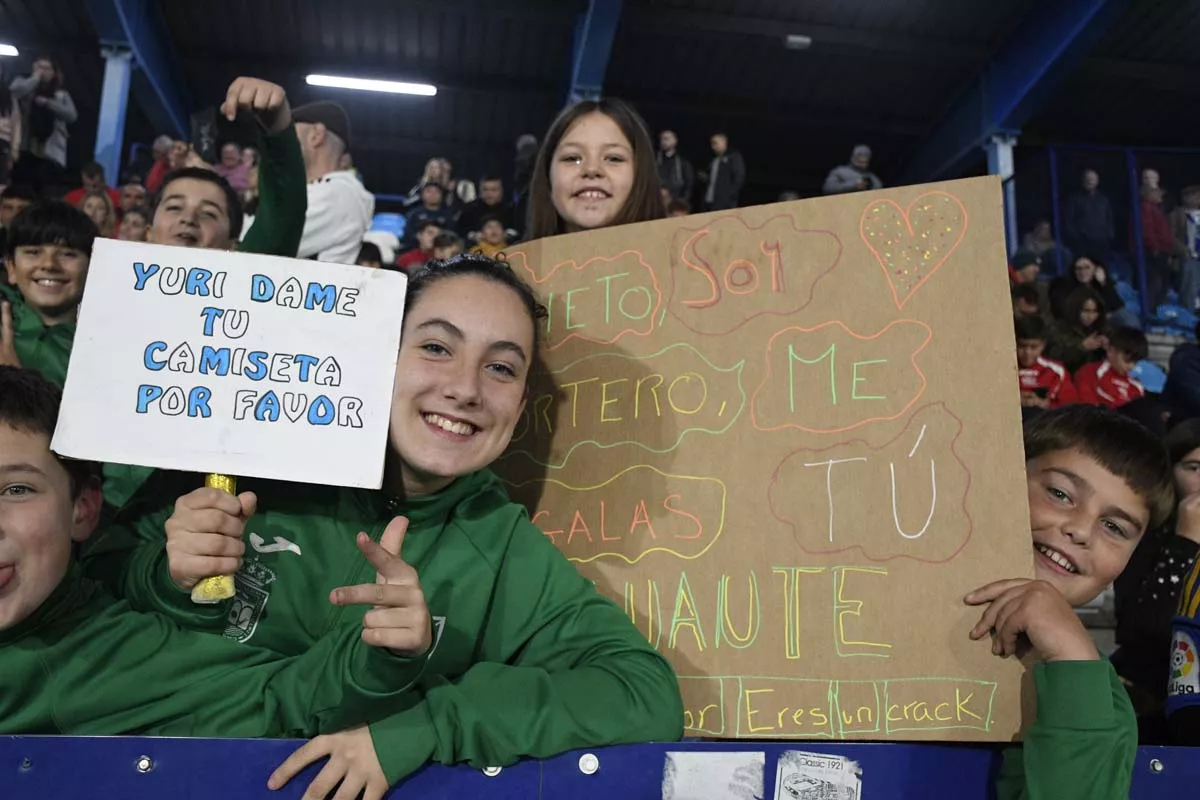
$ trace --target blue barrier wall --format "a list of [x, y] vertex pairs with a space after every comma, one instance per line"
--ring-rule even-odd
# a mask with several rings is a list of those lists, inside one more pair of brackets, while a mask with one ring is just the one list
[[[664, 764], [667, 752], [764, 752], [764, 798], [775, 798], [776, 761], [785, 750], [801, 750], [849, 757], [861, 766], [863, 795], [870, 800], [909, 798], [953, 798], [957, 800], [985, 800], [1000, 762], [998, 750], [977, 746], [876, 744], [827, 744], [796, 740], [788, 743], [692, 742], [615, 747], [573, 752], [544, 761], [524, 761], [489, 776], [477, 768], [429, 766], [394, 789], [388, 798], [523, 800], [530, 798], [585, 800], [662, 798]], [[214, 798], [299, 798], [318, 770], [315, 765], [278, 793], [266, 791], [267, 776], [301, 743], [281, 740], [231, 740], [41, 737], [0, 737], [0, 796], [6, 800], [56, 800], [60, 798], [112, 798], [122, 800], [210, 800]], [[1180, 748], [1140, 748], [1130, 797], [1134, 800], [1196, 798], [1200, 784], [1200, 751]]]

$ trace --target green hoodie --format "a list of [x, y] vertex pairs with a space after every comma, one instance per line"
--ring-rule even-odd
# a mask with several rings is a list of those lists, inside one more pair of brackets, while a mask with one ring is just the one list
[[184, 630], [157, 615], [132, 612], [127, 602], [115, 600], [73, 563], [63, 581], [33, 615], [0, 634], [0, 734], [149, 735], [243, 737], [279, 736], [296, 737], [336, 731], [380, 717], [398, 707], [406, 686], [419, 675], [423, 662], [398, 658], [361, 642], [359, 634], [348, 626], [316, 641], [301, 655], [290, 659], [260, 648], [240, 647], [218, 636]]
[[1073, 662], [1069, 661], [1038, 664], [1034, 669], [1038, 717], [1025, 733], [1022, 746], [1007, 749], [997, 784], [997, 797], [1003, 800], [1116, 800], [1128, 797], [1137, 750], [1137, 723], [1128, 693], [1108, 660]]
[[[446, 764], [465, 761], [477, 767], [509, 764], [521, 757], [547, 757], [573, 748], [681, 737], [683, 712], [679, 686], [673, 671], [615, 604], [600, 595], [529, 520], [523, 507], [510, 502], [497, 477], [485, 470], [460, 479], [439, 494], [408, 500], [389, 499], [381, 492], [242, 480], [239, 489], [258, 493], [258, 512], [246, 525], [247, 555], [229, 612], [226, 637], [287, 655], [300, 654], [330, 632], [360, 628], [365, 607], [334, 607], [327, 598], [334, 587], [373, 582], [374, 572], [355, 544], [356, 533], [365, 530], [376, 542], [393, 516], [404, 515], [411, 521], [401, 556], [417, 570], [434, 625], [434, 645], [406, 709], [369, 727], [385, 774], [392, 784], [432, 758]], [[85, 554], [89, 572], [104, 579], [137, 608], [169, 614], [186, 625], [210, 625], [168, 578], [163, 526], [176, 498], [199, 485], [198, 476], [162, 473], [151, 480]], [[143, 507], [142, 498], [157, 498], [157, 507]]]

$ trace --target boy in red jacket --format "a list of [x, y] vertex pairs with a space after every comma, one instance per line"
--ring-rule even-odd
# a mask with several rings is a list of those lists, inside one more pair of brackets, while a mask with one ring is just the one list
[[1022, 406], [1045, 409], [1054, 408], [1078, 402], [1077, 392], [1068, 372], [1061, 363], [1045, 358], [1042, 354], [1046, 344], [1046, 324], [1042, 318], [1035, 316], [1024, 316], [1015, 318], [1015, 326], [1021, 400]]
[[1144, 334], [1137, 329], [1126, 327], [1115, 328], [1109, 337], [1105, 361], [1086, 365], [1076, 372], [1075, 382], [1081, 402], [1113, 408], [1118, 408], [1145, 395], [1145, 389], [1139, 382], [1128, 377], [1129, 373], [1138, 362], [1148, 357], [1148, 343]]

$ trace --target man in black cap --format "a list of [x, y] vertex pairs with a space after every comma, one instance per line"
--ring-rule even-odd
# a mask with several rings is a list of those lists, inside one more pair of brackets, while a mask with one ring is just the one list
[[297, 257], [347, 264], [354, 264], [365, 234], [370, 227], [374, 213], [374, 197], [363, 188], [354, 171], [339, 168], [342, 157], [350, 148], [350, 125], [344, 108], [337, 103], [321, 101], [294, 109], [293, 116], [306, 170], [308, 183], [306, 223]]

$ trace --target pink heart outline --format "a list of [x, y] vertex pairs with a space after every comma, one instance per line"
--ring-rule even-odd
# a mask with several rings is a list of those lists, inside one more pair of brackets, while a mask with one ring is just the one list
[[[865, 208], [860, 219], [860, 236], [877, 261], [888, 280], [896, 307], [901, 310], [907, 302], [938, 270], [951, 256], [963, 240], [968, 228], [968, 212], [957, 196], [941, 191], [933, 191], [920, 194], [905, 209], [892, 199], [875, 200]], [[899, 213], [907, 228], [910, 237], [915, 236], [910, 215], [911, 210], [923, 200], [935, 196], [941, 196], [949, 199], [957, 205], [962, 215], [962, 222], [958, 237], [939, 261], [934, 264], [918, 283], [913, 286], [903, 298], [899, 296], [895, 282], [884, 259], [869, 239], [866, 228], [868, 216], [874, 208], [883, 205], [891, 205]]]

